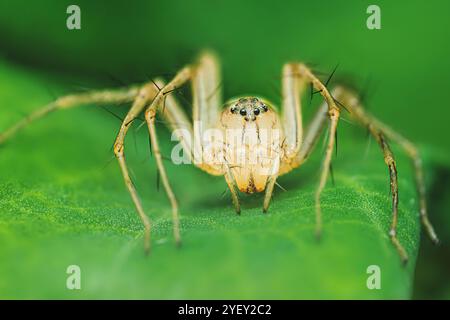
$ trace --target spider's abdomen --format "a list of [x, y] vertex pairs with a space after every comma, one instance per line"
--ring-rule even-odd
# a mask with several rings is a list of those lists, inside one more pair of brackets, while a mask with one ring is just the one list
[[236, 184], [240, 191], [248, 193], [260, 192], [264, 190], [269, 176], [278, 172], [282, 150], [281, 146], [283, 139], [283, 134], [277, 113], [264, 102], [257, 98], [252, 97], [248, 98], [242, 98], [230, 104], [221, 114], [219, 127], [222, 131], [223, 140], [222, 145], [222, 149], [224, 161], [223, 166], [223, 170], [230, 170], [234, 178]]

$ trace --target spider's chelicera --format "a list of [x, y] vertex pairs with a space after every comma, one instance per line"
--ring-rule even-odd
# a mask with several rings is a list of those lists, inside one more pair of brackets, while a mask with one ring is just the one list
[[[364, 110], [357, 96], [346, 88], [337, 87], [330, 91], [307, 66], [301, 63], [286, 63], [283, 68], [281, 78], [282, 87], [281, 114], [273, 104], [259, 97], [245, 96], [230, 100], [223, 105], [220, 87], [220, 70], [218, 60], [214, 54], [205, 51], [195, 63], [185, 66], [167, 84], [161, 79], [156, 79], [144, 84], [121, 89], [103, 90], [65, 96], [38, 110], [0, 134], [0, 144], [10, 138], [21, 128], [51, 112], [84, 104], [104, 104], [132, 102], [132, 106], [123, 121], [114, 145], [114, 152], [119, 163], [125, 183], [145, 228], [145, 251], [150, 249], [150, 221], [146, 215], [130, 177], [124, 154], [124, 139], [129, 128], [140, 113], [144, 113], [158, 170], [172, 207], [174, 237], [177, 244], [181, 243], [177, 201], [168, 180], [159, 147], [155, 126], [155, 118], [157, 114], [163, 118], [179, 143], [172, 153], [172, 160], [177, 163], [176, 155], [183, 150], [183, 159], [210, 174], [224, 177], [231, 192], [231, 196], [236, 212], [240, 212], [238, 190], [248, 193], [265, 192], [262, 211], [267, 212], [277, 178], [302, 165], [309, 157], [324, 127], [328, 123], [327, 143], [319, 183], [315, 194], [316, 234], [320, 236], [322, 225], [320, 198], [328, 177], [341, 109], [345, 108], [356, 121], [366, 128], [379, 144], [389, 173], [392, 199], [392, 222], [388, 234], [402, 260], [406, 263], [408, 256], [397, 237], [398, 207], [398, 188], [396, 164], [388, 140], [398, 143], [413, 161], [419, 199], [421, 220], [429, 236], [436, 243], [438, 239], [428, 218], [425, 197], [425, 189], [422, 165], [417, 149], [413, 144]], [[309, 86], [323, 97], [324, 102], [318, 109], [307, 128], [303, 128], [301, 98]], [[180, 106], [172, 93], [187, 82], [191, 82], [193, 97], [192, 122]]]

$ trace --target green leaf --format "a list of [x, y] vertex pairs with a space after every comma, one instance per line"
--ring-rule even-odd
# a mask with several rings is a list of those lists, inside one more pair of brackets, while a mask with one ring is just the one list
[[[333, 162], [336, 186], [329, 183], [322, 197], [324, 232], [321, 242], [317, 243], [314, 237], [314, 190], [317, 185], [323, 149], [319, 143], [312, 160], [289, 175], [280, 178], [279, 182], [287, 191], [277, 189], [268, 214], [262, 214], [262, 195], [242, 196], [243, 211], [240, 217], [235, 214], [228, 194], [221, 196], [227, 185], [222, 178], [210, 176], [190, 166], [176, 166], [167, 161], [168, 174], [180, 204], [183, 247], [176, 250], [171, 231], [170, 205], [162, 189], [158, 192], [156, 188], [156, 169], [149, 152], [146, 128], [129, 134], [125, 152], [146, 211], [153, 221], [152, 252], [147, 258], [143, 253], [142, 228], [110, 148], [120, 124], [115, 118], [96, 106], [87, 106], [53, 114], [23, 131], [0, 150], [0, 297], [5, 298], [294, 298], [410, 298], [413, 274], [419, 243], [419, 225], [416, 195], [408, 159], [396, 148], [399, 175], [400, 203], [399, 237], [410, 257], [409, 264], [404, 268], [387, 234], [391, 217], [391, 203], [388, 173], [381, 153], [373, 141], [368, 148], [364, 130], [341, 121], [339, 132], [339, 154]], [[52, 100], [47, 88], [57, 89], [58, 93], [70, 91], [68, 87], [42, 75], [0, 62], [0, 131], [21, 118], [21, 114], [34, 110]], [[66, 289], [67, 266], [80, 265], [82, 277], [82, 290]], [[370, 291], [366, 285], [369, 265], [378, 265], [381, 269], [382, 289]], [[171, 155], [170, 133], [161, 125], [158, 129], [164, 155]], [[126, 111], [126, 106], [110, 108], [121, 115]]]

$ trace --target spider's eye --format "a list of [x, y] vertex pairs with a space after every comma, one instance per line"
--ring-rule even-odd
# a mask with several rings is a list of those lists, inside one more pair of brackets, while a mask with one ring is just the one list
[[265, 105], [263, 105], [262, 108], [264, 112], [267, 112], [268, 111], [268, 107]]
[[260, 109], [256, 108], [255, 108], [253, 112], [255, 114], [253, 115], [257, 115], [256, 116], [260, 114]]
[[241, 109], [240, 111], [240, 115], [243, 116], [245, 116], [247, 113], [246, 109]]
[[231, 107], [230, 111], [231, 113], [235, 113], [236, 111], [236, 107]]

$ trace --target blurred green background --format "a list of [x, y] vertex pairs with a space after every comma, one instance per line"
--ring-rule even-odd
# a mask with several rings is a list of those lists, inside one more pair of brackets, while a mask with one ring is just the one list
[[[331, 232], [330, 238], [339, 241], [319, 251], [308, 237], [293, 241], [308, 255], [295, 256], [296, 249], [279, 239], [259, 241], [258, 235], [276, 238], [277, 230], [264, 234], [267, 225], [256, 206], [261, 199], [249, 200], [249, 214], [240, 220], [232, 216], [228, 199], [219, 197], [225, 184], [192, 169], [179, 168], [169, 169], [186, 214], [187, 234], [190, 228], [207, 233], [191, 237], [182, 253], [174, 253], [169, 243], [161, 245], [168, 250], [155, 250], [150, 268], [140, 254], [140, 228], [115, 164], [99, 170], [112, 157], [108, 149], [118, 128], [118, 122], [104, 111], [91, 109], [79, 109], [47, 119], [0, 151], [0, 239], [5, 242], [0, 245], [0, 297], [13, 298], [57, 297], [184, 298], [232, 297], [309, 298], [450, 298], [449, 207], [449, 161], [447, 88], [450, 83], [449, 1], [413, 3], [406, 1], [184, 1], [17, 1], [2, 0], [0, 4], [0, 131], [29, 111], [64, 93], [141, 82], [158, 75], [169, 77], [206, 47], [214, 49], [222, 59], [225, 97], [248, 93], [257, 93], [279, 102], [279, 76], [282, 64], [290, 59], [304, 61], [326, 74], [339, 64], [335, 80], [352, 81], [366, 95], [367, 109], [418, 144], [425, 153], [428, 176], [430, 213], [444, 244], [433, 248], [425, 238], [421, 243], [416, 266], [414, 253], [407, 271], [395, 265], [385, 275], [393, 284], [383, 292], [369, 292], [355, 284], [366, 277], [363, 267], [369, 259], [347, 256], [346, 245], [357, 242], [365, 235], [375, 243], [381, 239], [367, 231], [344, 226]], [[367, 189], [377, 180], [376, 190], [386, 190], [383, 209], [389, 211], [387, 176], [377, 149], [372, 146], [369, 159], [360, 157], [367, 143], [364, 130], [357, 131], [350, 125], [341, 123], [340, 148], [336, 175], [338, 188], [328, 194], [339, 203], [347, 186], [351, 195], [354, 190], [345, 179], [368, 176]], [[309, 170], [283, 181], [297, 191], [296, 178], [303, 179], [297, 196], [280, 195], [281, 215], [268, 225], [300, 228], [312, 225], [311, 200], [320, 154]], [[170, 239], [170, 224], [165, 196], [153, 196], [155, 173], [149, 162], [145, 132], [139, 132], [132, 150], [138, 186], [151, 211], [165, 211], [155, 238]], [[81, 261], [82, 270], [96, 270], [86, 274], [88, 290], [73, 294], [51, 282], [52, 275], [64, 279], [66, 274], [54, 275], [70, 261]], [[400, 173], [404, 172], [403, 191], [404, 210], [415, 214], [414, 192], [408, 161], [399, 154]], [[368, 30], [366, 9], [372, 3], [381, 7], [382, 30]], [[66, 9], [72, 3], [81, 7], [81, 30], [68, 30]], [[383, 244], [351, 249], [363, 253], [367, 250], [392, 250], [385, 238]], [[305, 221], [293, 218], [299, 199], [305, 203]], [[216, 234], [218, 239], [205, 244], [205, 252], [195, 251], [196, 245]], [[190, 277], [194, 277], [198, 288], [186, 288]], [[329, 270], [313, 276], [307, 273], [328, 266]], [[380, 264], [397, 257], [389, 251]], [[267, 283], [267, 292], [261, 292], [257, 282]], [[193, 181], [189, 190], [183, 190], [184, 180]], [[344, 203], [340, 205], [356, 209], [360, 203]], [[407, 247], [418, 249], [413, 235]], [[417, 223], [411, 220], [408, 225], [417, 232]], [[61, 217], [58, 210], [74, 213]], [[302, 288], [286, 287], [291, 281]], [[337, 260], [326, 260], [333, 251]], [[82, 250], [74, 249], [73, 243], [78, 243]], [[357, 278], [350, 275], [363, 269]], [[104, 234], [106, 238], [97, 239], [97, 233]], [[128, 245], [123, 246], [123, 238], [129, 239]], [[147, 270], [154, 274], [144, 279]], [[158, 276], [155, 270], [167, 270]], [[308, 264], [299, 260], [310, 257]], [[123, 115], [122, 108], [113, 111]], [[389, 216], [379, 221], [388, 223]]]

